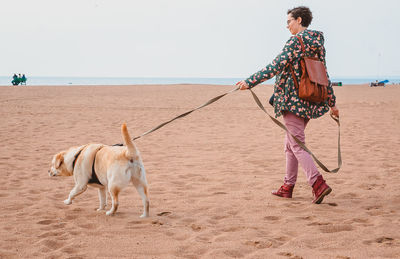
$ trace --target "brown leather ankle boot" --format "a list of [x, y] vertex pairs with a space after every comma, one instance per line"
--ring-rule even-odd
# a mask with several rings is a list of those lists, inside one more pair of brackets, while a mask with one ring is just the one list
[[292, 194], [294, 187], [294, 185], [287, 184], [283, 184], [277, 191], [272, 191], [272, 194], [281, 197], [288, 198], [292, 198]]
[[313, 189], [314, 200], [311, 202], [318, 204], [320, 204], [324, 198], [324, 197], [328, 195], [332, 190], [325, 182], [321, 174], [320, 176], [318, 176], [316, 181], [315, 182], [312, 187]]

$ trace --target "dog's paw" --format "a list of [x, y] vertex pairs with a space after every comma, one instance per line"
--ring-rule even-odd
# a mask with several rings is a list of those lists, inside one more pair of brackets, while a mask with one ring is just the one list
[[145, 218], [149, 217], [149, 215], [144, 213], [139, 217], [141, 218]]
[[110, 210], [106, 212], [106, 215], [109, 216], [113, 216], [114, 214], [114, 212]]
[[96, 209], [96, 211], [100, 212], [105, 210], [105, 208], [100, 208]]
[[65, 201], [64, 199], [64, 204], [68, 205], [72, 204], [72, 201], [70, 199], [66, 199]]

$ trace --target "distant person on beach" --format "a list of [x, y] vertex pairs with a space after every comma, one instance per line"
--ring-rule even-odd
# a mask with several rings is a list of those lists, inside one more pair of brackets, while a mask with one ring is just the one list
[[26, 78], [25, 74], [22, 74], [21, 81], [20, 79], [21, 83], [21, 84], [25, 84], [26, 85], [27, 78]]
[[[276, 117], [282, 115], [285, 124], [290, 133], [295, 136], [304, 143], [305, 141], [305, 135], [304, 131], [310, 119], [314, 119], [320, 117], [330, 110], [333, 115], [339, 117], [339, 109], [335, 106], [336, 100], [331, 84], [328, 88], [328, 101], [321, 103], [313, 103], [302, 100], [298, 97], [298, 91], [293, 82], [293, 78], [288, 64], [292, 64], [298, 82], [300, 82], [302, 72], [300, 64], [300, 57], [303, 56], [300, 42], [296, 35], [301, 37], [304, 43], [307, 56], [316, 56], [325, 63], [325, 58], [324, 37], [322, 32], [307, 29], [312, 20], [312, 13], [308, 7], [301, 6], [288, 10], [287, 15], [287, 27], [293, 36], [287, 41], [281, 53], [268, 65], [245, 80], [241, 81], [237, 83], [241, 90], [249, 89], [275, 76], [276, 80], [274, 88], [274, 93], [271, 101], [273, 105]], [[299, 146], [291, 136], [287, 133], [285, 137], [286, 173], [283, 185], [276, 191], [271, 194], [286, 198], [291, 198], [298, 174], [298, 165], [300, 164], [305, 172], [309, 185], [312, 186], [314, 198], [312, 202], [317, 204], [321, 203], [325, 196], [329, 194], [332, 190], [326, 183], [322, 176], [319, 172], [310, 154]]]
[[12, 85], [14, 85], [14, 86], [19, 84], [18, 76], [15, 74], [13, 76]]

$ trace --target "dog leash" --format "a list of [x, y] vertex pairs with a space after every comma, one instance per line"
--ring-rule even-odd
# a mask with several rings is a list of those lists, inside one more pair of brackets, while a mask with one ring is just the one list
[[[293, 135], [289, 132], [285, 125], [284, 125], [278, 120], [273, 117], [268, 113], [255, 93], [249, 88], [250, 91], [256, 103], [262, 111], [264, 111], [273, 121], [275, 123], [280, 127], [290, 134], [297, 143], [312, 156], [316, 163], [325, 171], [331, 173], [337, 173], [341, 167], [342, 163], [341, 155], [340, 142], [340, 124], [339, 119], [331, 115], [332, 119], [334, 119], [338, 126], [338, 167], [330, 171], [323, 163], [319, 161], [306, 145], [299, 140]], [[225, 93], [215, 97], [209, 100], [203, 104], [189, 111], [179, 115], [147, 131], [140, 135], [133, 138], [133, 141], [153, 132], [176, 120], [177, 119], [185, 117], [193, 112], [211, 104], [215, 102], [223, 97], [240, 89], [240, 86]], [[121, 146], [124, 144], [116, 144], [113, 146]]]
[[262, 111], [264, 111], [277, 125], [283, 129], [292, 136], [295, 141], [306, 151], [311, 155], [316, 163], [326, 172], [333, 173], [337, 173], [341, 167], [342, 163], [341, 153], [340, 142], [340, 123], [339, 118], [335, 117], [336, 116], [331, 115], [331, 118], [337, 123], [338, 127], [338, 167], [332, 170], [330, 170], [321, 162], [317, 159], [315, 155], [311, 152], [309, 148], [297, 138], [289, 132], [285, 125], [283, 124], [278, 120], [270, 115], [264, 107], [259, 99], [255, 93], [249, 88], [250, 91], [256, 103]]
[[161, 128], [177, 119], [182, 118], [188, 115], [193, 112], [211, 104], [215, 102], [228, 94], [229, 94], [238, 90], [239, 90], [240, 87], [239, 87], [220, 95], [209, 100], [203, 104], [189, 111], [179, 115], [174, 118], [159, 125], [149, 130], [138, 136], [133, 138], [132, 140], [135, 140], [153, 132]]

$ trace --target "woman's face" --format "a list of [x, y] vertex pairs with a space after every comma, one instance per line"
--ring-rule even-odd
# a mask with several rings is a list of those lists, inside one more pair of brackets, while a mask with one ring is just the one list
[[288, 14], [287, 19], [287, 27], [291, 33], [293, 35], [294, 35], [301, 31], [302, 26], [301, 25], [301, 17], [299, 17], [296, 19], [293, 18], [291, 14]]

